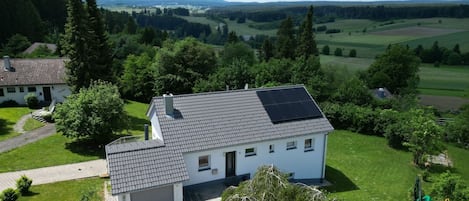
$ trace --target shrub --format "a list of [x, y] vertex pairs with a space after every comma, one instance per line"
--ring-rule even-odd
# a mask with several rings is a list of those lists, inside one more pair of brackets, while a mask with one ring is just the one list
[[340, 48], [336, 48], [334, 52], [334, 55], [337, 56], [342, 56], [343, 54], [342, 53], [342, 49]]
[[435, 197], [436, 199], [434, 200], [442, 200], [446, 199], [453, 200], [469, 200], [469, 188], [468, 188], [460, 177], [456, 175], [452, 174], [448, 171], [446, 172], [441, 174], [437, 177], [432, 186], [432, 190], [431, 195]]
[[39, 101], [35, 94], [36, 93], [28, 93], [24, 98], [29, 108], [33, 109], [38, 108], [39, 104]]
[[325, 45], [322, 49], [322, 54], [327, 55], [331, 54], [330, 53], [330, 47], [327, 45]]
[[3, 201], [15, 201], [17, 200], [19, 196], [17, 192], [13, 189], [11, 188], [7, 188], [9, 189], [5, 189], [0, 196], [0, 200]]
[[27, 177], [24, 175], [23, 174], [16, 182], [16, 186], [19, 192], [23, 195], [24, 195], [29, 192], [29, 188], [31, 187], [32, 181], [32, 180]]
[[349, 57], [356, 57], [357, 55], [357, 53], [355, 49], [351, 49], [349, 53]]
[[7, 100], [3, 102], [0, 104], [0, 107], [15, 107], [19, 105], [16, 101], [12, 100]]

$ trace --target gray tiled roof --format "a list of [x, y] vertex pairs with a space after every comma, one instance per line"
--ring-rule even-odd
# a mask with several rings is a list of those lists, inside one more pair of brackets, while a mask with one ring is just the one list
[[10, 59], [11, 66], [15, 69], [13, 72], [4, 70], [4, 62], [1, 58], [0, 65], [0, 86], [11, 86], [28, 85], [51, 84], [65, 84], [65, 59]]
[[[323, 132], [328, 132], [334, 129], [326, 118], [310, 119], [273, 124], [258, 97], [255, 91], [294, 88], [305, 88], [302, 86], [282, 87], [207, 93], [184, 95], [177, 95], [173, 97], [174, 109], [181, 115], [177, 118], [171, 118], [165, 115], [162, 96], [153, 98], [151, 107], [156, 107], [158, 117], [164, 141], [164, 147], [155, 144], [152, 149], [147, 144], [143, 145], [133, 144], [135, 151], [127, 149], [122, 152], [112, 153], [108, 157], [112, 189], [113, 194], [141, 190], [140, 186], [147, 188], [153, 185], [148, 183], [163, 185], [187, 180], [188, 176], [182, 157], [182, 153], [257, 142]], [[145, 179], [138, 180], [137, 185], [130, 185], [123, 180], [119, 180], [115, 178], [127, 178], [137, 175]], [[177, 179], [169, 177], [166, 182], [155, 176], [168, 171], [173, 172]], [[142, 167], [147, 160], [151, 160], [150, 167]], [[115, 160], [124, 156], [133, 161]], [[152, 172], [138, 172], [139, 169], [152, 169]], [[166, 165], [164, 161], [170, 162], [172, 166]], [[173, 160], [167, 161], [170, 156]], [[125, 171], [115, 171], [119, 169]]]

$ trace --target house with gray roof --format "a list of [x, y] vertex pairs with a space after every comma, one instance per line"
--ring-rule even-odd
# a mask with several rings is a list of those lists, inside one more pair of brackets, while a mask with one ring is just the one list
[[288, 173], [292, 179], [322, 182], [325, 177], [325, 170], [327, 135], [334, 129], [303, 85], [289, 86], [180, 95], [167, 94], [160, 97], [154, 97], [148, 110], [147, 115], [151, 122], [151, 140], [122, 143], [112, 143], [106, 146], [106, 154], [111, 184], [112, 193], [120, 201], [144, 201], [148, 200], [183, 201], [183, 189], [195, 185], [216, 181], [224, 181], [241, 176], [245, 179], [252, 177], [259, 166], [273, 164], [282, 171]]
[[35, 93], [39, 101], [46, 102], [52, 102], [52, 100], [56, 100], [58, 102], [63, 102], [66, 96], [71, 94], [70, 88], [66, 85], [65, 78], [65, 59], [11, 59], [5, 55], [0, 63], [0, 103], [10, 100], [16, 101], [19, 104], [26, 104], [24, 97], [29, 93]]

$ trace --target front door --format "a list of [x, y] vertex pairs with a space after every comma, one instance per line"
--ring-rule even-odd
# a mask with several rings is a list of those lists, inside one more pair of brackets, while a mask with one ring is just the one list
[[49, 102], [52, 101], [51, 98], [51, 92], [50, 87], [43, 87], [43, 92], [44, 100], [45, 102]]
[[229, 177], [236, 176], [236, 170], [235, 172], [236, 166], [235, 164], [236, 160], [236, 151], [232, 151], [234, 152], [227, 152], [225, 156], [226, 158], [226, 177]]

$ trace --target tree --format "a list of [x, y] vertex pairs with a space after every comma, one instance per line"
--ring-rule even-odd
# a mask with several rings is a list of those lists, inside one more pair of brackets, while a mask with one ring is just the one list
[[342, 50], [341, 48], [336, 48], [334, 52], [334, 55], [337, 56], [342, 56], [343, 55]]
[[87, 52], [90, 60], [88, 62], [89, 68], [92, 72], [90, 75], [91, 80], [98, 80], [98, 79], [111, 82], [115, 82], [112, 66], [113, 61], [107, 35], [105, 31], [105, 26], [102, 17], [98, 8], [97, 9], [96, 0], [86, 0], [87, 9], [88, 13], [88, 22], [87, 20], [89, 31], [88, 48]]
[[428, 155], [439, 154], [443, 149], [442, 139], [443, 135], [443, 131], [441, 127], [437, 125], [433, 117], [427, 114], [422, 110], [413, 109], [409, 112], [412, 117], [408, 123], [410, 133], [408, 141], [403, 144], [413, 153], [413, 162], [419, 166], [423, 166], [426, 161]]
[[137, 25], [134, 19], [134, 18], [129, 16], [128, 19], [128, 20], [124, 28], [124, 32], [128, 34], [136, 34], [137, 29]]
[[235, 31], [231, 31], [228, 36], [227, 43], [238, 43], [239, 41], [239, 39]]
[[455, 143], [462, 147], [467, 148], [469, 148], [469, 124], [466, 122], [469, 122], [469, 104], [467, 104], [462, 107], [461, 106], [460, 113], [454, 119], [454, 121], [448, 123], [447, 130], [448, 134], [448, 138], [450, 141]]
[[[385, 53], [377, 58], [367, 71], [367, 77], [372, 79], [368, 79], [367, 83], [370, 88], [386, 87], [393, 93], [398, 94], [402, 94], [411, 93], [415, 92], [419, 79], [417, 72], [418, 72], [419, 68], [420, 60], [413, 53], [413, 52], [400, 45], [392, 45]], [[380, 78], [386, 77], [386, 79], [375, 80], [374, 78], [377, 74], [381, 74]]]
[[294, 26], [291, 17], [287, 17], [287, 19], [286, 19], [281, 23], [277, 33], [277, 46], [276, 44], [277, 52], [277, 58], [286, 58], [293, 59], [295, 56], [295, 52], [292, 50], [295, 50], [296, 44], [294, 33]]
[[209, 79], [199, 79], [196, 83], [193, 89], [194, 92], [198, 92], [215, 91], [223, 90], [227, 85], [231, 89], [241, 89], [245, 87], [245, 84], [253, 83], [253, 77], [250, 71], [250, 66], [243, 60], [233, 60], [232, 64], [229, 64], [217, 69], [215, 73], [209, 76]]
[[112, 135], [122, 131], [127, 126], [127, 116], [124, 110], [124, 102], [120, 97], [117, 87], [107, 82], [101, 81], [93, 81], [89, 88], [84, 88], [80, 89], [79, 93], [73, 94], [68, 97], [65, 102], [57, 106], [53, 116], [54, 116], [57, 131], [62, 133], [66, 137], [80, 140], [83, 139], [91, 139], [101, 143], [106, 143], [111, 139]]
[[305, 20], [301, 26], [302, 30], [298, 43], [297, 52], [297, 56], [302, 56], [306, 59], [308, 59], [308, 57], [312, 55], [316, 55], [317, 56], [319, 52], [318, 51], [315, 39], [314, 40], [313, 25], [313, 6], [310, 6]]
[[434, 196], [435, 200], [446, 200], [444, 199], [451, 200], [469, 200], [469, 189], [464, 182], [460, 177], [447, 171], [447, 172], [441, 174], [437, 177], [433, 183], [432, 188], [431, 195]]
[[352, 78], [345, 82], [338, 88], [336, 93], [334, 96], [334, 100], [335, 100], [341, 103], [351, 103], [357, 105], [363, 106], [364, 105], [371, 105], [373, 98], [368, 88], [365, 83], [356, 77], [352, 77]]
[[81, 88], [89, 85], [91, 78], [90, 74], [91, 72], [88, 65], [89, 58], [88, 57], [88, 38], [87, 34], [88, 29], [86, 21], [86, 17], [82, 2], [81, 0], [68, 0], [67, 5], [67, 22], [65, 25], [65, 34], [61, 43], [63, 46], [63, 55], [67, 55], [70, 60], [66, 64], [67, 78], [66, 76], [67, 84], [71, 87], [73, 92], [78, 92]]
[[259, 168], [253, 178], [240, 184], [238, 187], [230, 187], [223, 192], [222, 197], [222, 201], [240, 201], [255, 200], [260, 201], [283, 200], [310, 201], [323, 201], [327, 200], [326, 196], [319, 189], [302, 184], [293, 184], [289, 183], [287, 175], [282, 173], [272, 165], [270, 166], [263, 166]]
[[233, 61], [237, 60], [241, 60], [245, 62], [250, 66], [252, 66], [255, 62], [255, 58], [253, 50], [247, 45], [245, 43], [241, 42], [236, 42], [238, 43], [227, 43], [224, 47], [223, 53], [222, 51], [221, 54], [222, 65], [228, 65], [233, 63]]
[[322, 50], [322, 54], [327, 55], [331, 54], [330, 53], [330, 47], [328, 45], [324, 45], [326, 46], [323, 46]]
[[460, 48], [459, 44], [456, 44], [453, 49], [453, 52], [458, 53], [456, 54], [461, 54]]
[[134, 100], [142, 102], [148, 102], [154, 95], [153, 89], [154, 87], [154, 74], [156, 73], [156, 69], [153, 64], [153, 60], [147, 53], [143, 53], [143, 54], [139, 56], [131, 55], [128, 56], [123, 65], [124, 66], [124, 70], [120, 80], [123, 96], [128, 98]]
[[351, 49], [349, 53], [349, 57], [356, 57], [357, 53], [355, 49]]
[[28, 48], [31, 44], [27, 37], [24, 36], [20, 34], [15, 34], [8, 39], [8, 42], [4, 45], [3, 50], [3, 54], [6, 55], [15, 56], [19, 54]]
[[208, 45], [202, 43], [193, 38], [187, 38], [172, 44], [167, 41], [157, 53], [155, 59], [155, 63], [158, 72], [155, 75], [155, 93], [158, 95], [168, 92], [177, 94], [186, 93], [191, 93], [196, 81], [202, 78], [207, 78], [215, 70], [216, 62], [215, 51]]
[[263, 61], [269, 61], [274, 55], [274, 49], [273, 45], [270, 40], [271, 39], [267, 39], [269, 38], [265, 39], [262, 45], [261, 50], [261, 57]]

